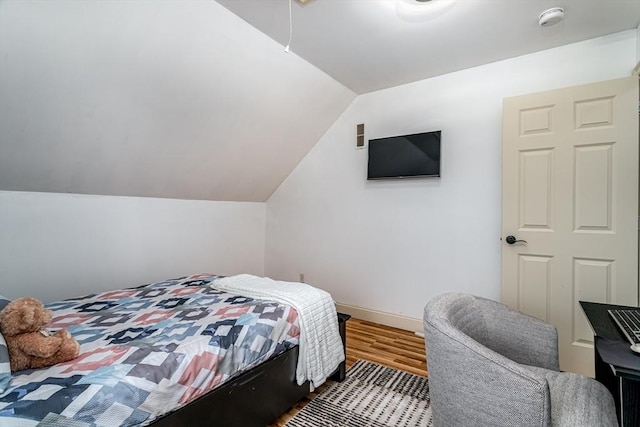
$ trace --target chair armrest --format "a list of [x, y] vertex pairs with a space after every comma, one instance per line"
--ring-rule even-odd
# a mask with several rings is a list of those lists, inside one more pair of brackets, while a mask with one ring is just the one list
[[477, 298], [478, 309], [482, 311], [487, 329], [487, 341], [482, 343], [487, 347], [516, 362], [522, 364], [535, 366], [559, 372], [558, 343], [558, 335], [555, 327], [536, 318], [512, 309], [498, 302], [482, 298]]
[[488, 426], [507, 426], [516, 424], [520, 427], [542, 427], [551, 425], [550, 395], [549, 386], [545, 378], [470, 339], [459, 331], [425, 319], [424, 323], [427, 353], [427, 361], [434, 425], [463, 427]]

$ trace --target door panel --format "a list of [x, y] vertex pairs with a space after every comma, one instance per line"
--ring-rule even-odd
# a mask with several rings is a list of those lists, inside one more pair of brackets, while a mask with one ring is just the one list
[[551, 188], [553, 165], [553, 150], [543, 149], [541, 150], [523, 150], [520, 154], [520, 190], [521, 194], [520, 201], [520, 229], [532, 228], [533, 229], [551, 229], [552, 195]]
[[519, 255], [519, 276], [518, 280], [519, 288], [518, 308], [522, 311], [541, 319], [549, 321], [550, 317], [549, 311], [551, 276], [551, 265], [552, 257], [548, 256], [532, 255]]
[[575, 147], [574, 159], [575, 157], [574, 231], [579, 232], [612, 232], [612, 213], [613, 167], [612, 163], [614, 147], [614, 143], [604, 143], [596, 145], [590, 145]]
[[638, 305], [638, 79], [634, 77], [505, 99], [503, 118], [503, 238], [511, 234], [524, 241], [509, 245], [503, 239], [502, 274], [502, 298], [505, 303], [553, 324], [559, 329], [561, 369], [593, 375], [592, 333], [578, 303], [582, 300], [630, 305]]

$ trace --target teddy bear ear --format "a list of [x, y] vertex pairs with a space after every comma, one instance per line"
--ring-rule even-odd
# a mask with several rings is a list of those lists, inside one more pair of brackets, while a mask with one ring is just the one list
[[35, 319], [35, 308], [33, 303], [27, 298], [21, 298], [11, 302], [2, 312], [0, 316], [0, 329], [4, 335], [10, 336], [14, 336], [29, 330]]
[[0, 316], [0, 332], [7, 336], [13, 336], [19, 333], [21, 323], [21, 317], [19, 313], [10, 306], [2, 312]]

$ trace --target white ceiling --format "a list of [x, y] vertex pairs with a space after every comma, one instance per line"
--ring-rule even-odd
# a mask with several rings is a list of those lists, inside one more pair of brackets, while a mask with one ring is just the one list
[[[294, 0], [292, 7], [293, 31], [291, 50], [357, 93], [365, 93], [496, 61], [621, 31], [636, 28], [640, 22], [640, 0], [456, 0], [446, 12], [438, 11], [439, 3], [451, 0], [436, 0], [415, 6], [413, 0], [312, 0], [303, 6]], [[282, 45], [286, 45], [289, 37], [289, 0], [216, 0], [221, 4]], [[556, 5], [565, 9], [565, 20], [555, 26], [543, 28], [538, 25], [538, 16], [543, 11]], [[419, 16], [411, 14], [408, 9], [420, 7]]]

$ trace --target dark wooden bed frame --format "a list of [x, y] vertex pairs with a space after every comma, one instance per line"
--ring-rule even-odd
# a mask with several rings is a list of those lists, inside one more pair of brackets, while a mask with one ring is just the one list
[[[310, 389], [308, 381], [298, 387], [296, 380], [296, 370], [298, 355], [298, 345], [236, 377], [177, 410], [158, 419], [150, 425], [157, 427], [180, 427], [209, 426], [240, 427], [262, 427], [268, 425], [308, 394]], [[338, 317], [339, 329], [346, 355], [346, 322], [351, 316], [339, 313]], [[346, 365], [344, 361], [329, 379], [336, 381], [343, 381], [346, 375]]]

